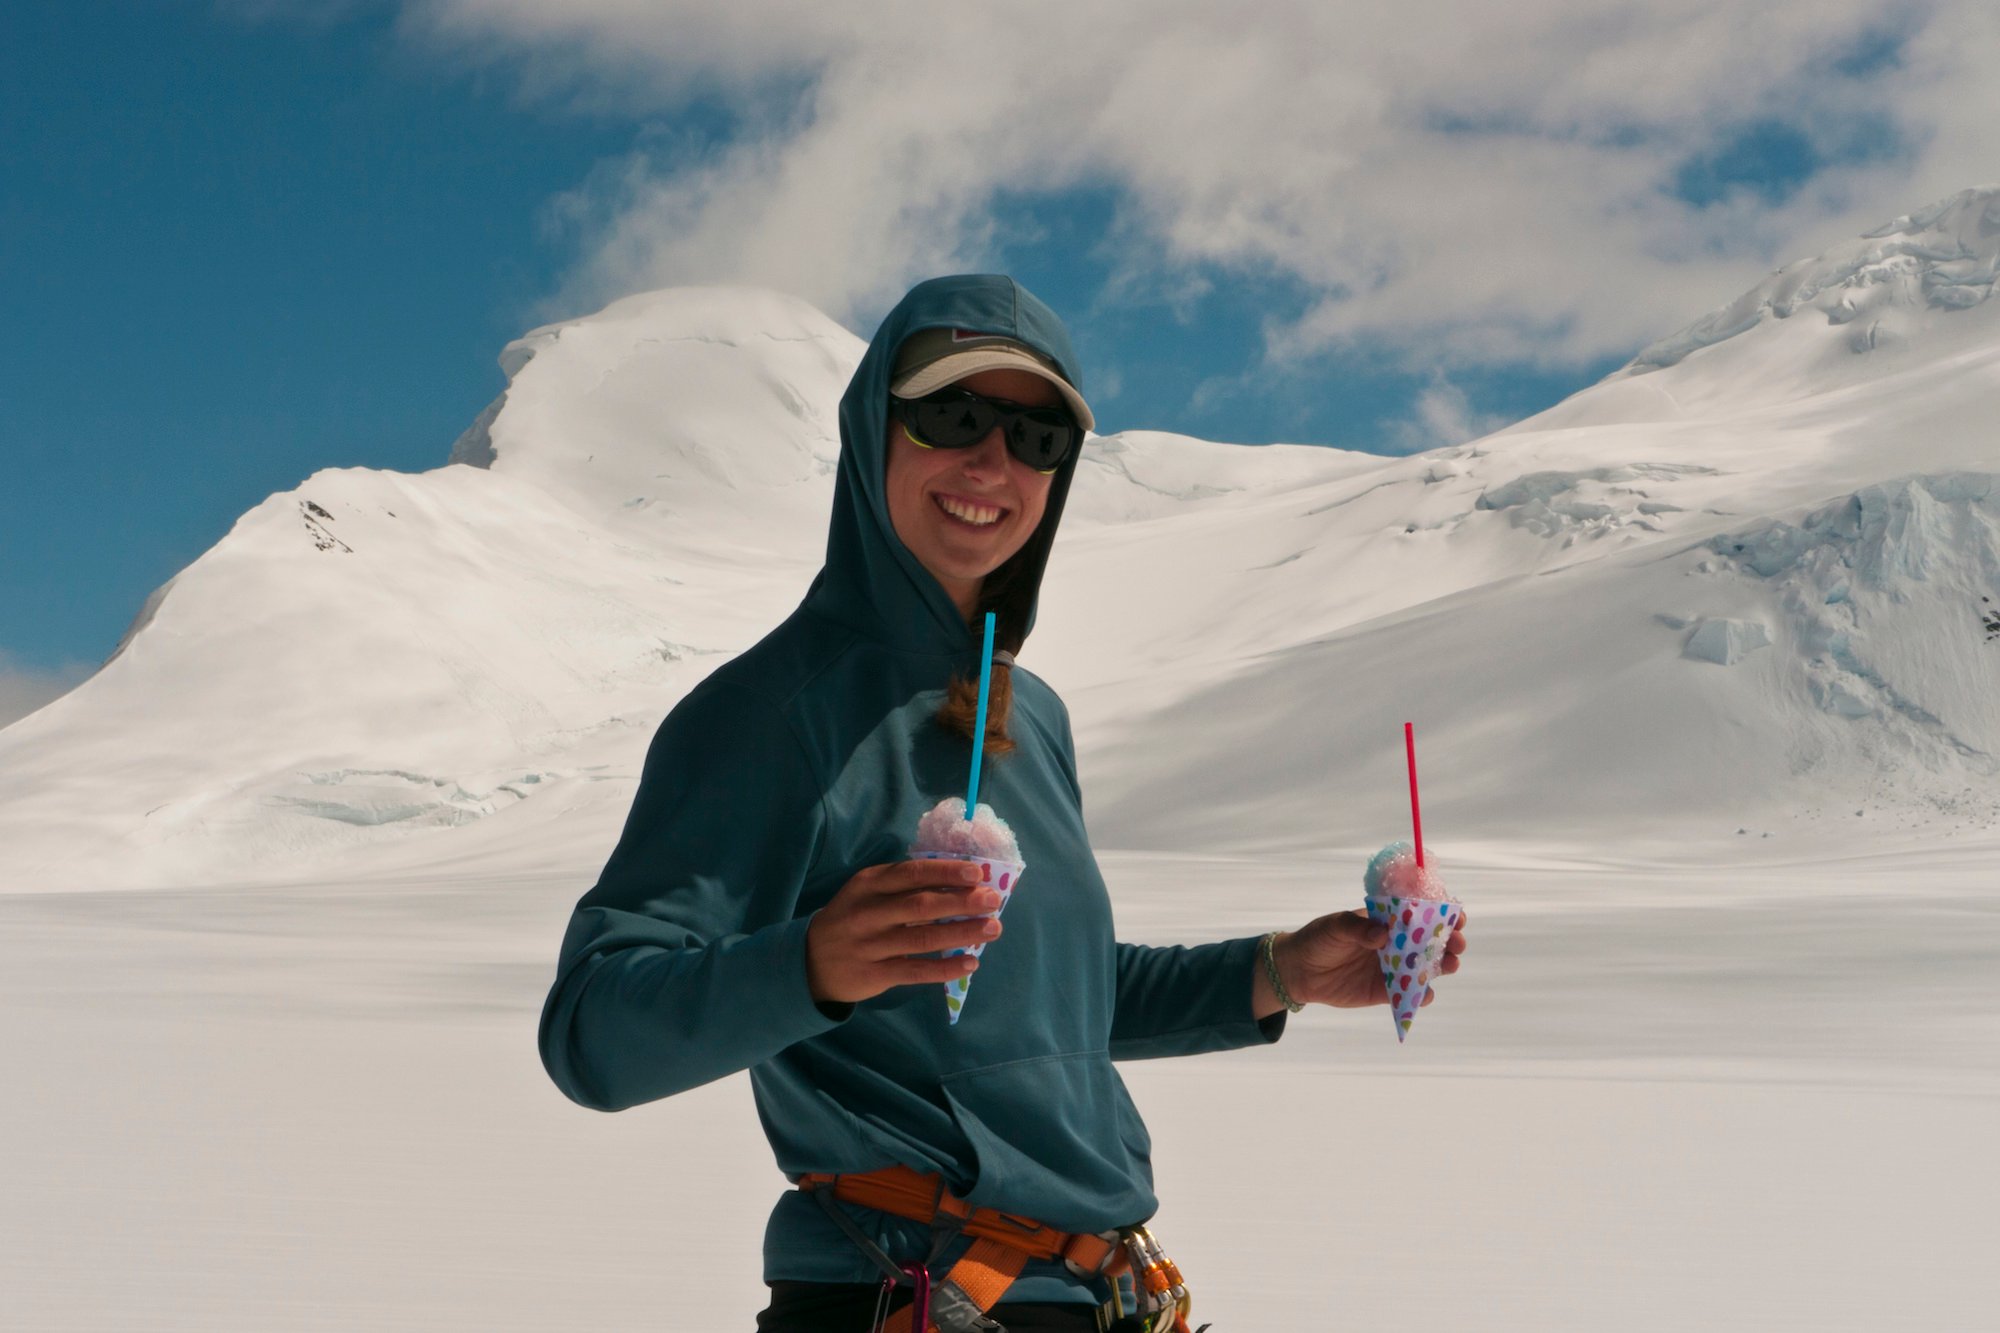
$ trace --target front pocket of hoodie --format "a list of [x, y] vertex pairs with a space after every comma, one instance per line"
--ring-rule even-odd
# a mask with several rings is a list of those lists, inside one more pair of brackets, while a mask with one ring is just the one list
[[1092, 1051], [1020, 1060], [951, 1075], [940, 1084], [945, 1097], [976, 1158], [976, 1178], [969, 1202], [1027, 1216], [1066, 1230], [1097, 1231], [1145, 1220], [1157, 1207], [1151, 1184], [1150, 1137], [1107, 1053]]

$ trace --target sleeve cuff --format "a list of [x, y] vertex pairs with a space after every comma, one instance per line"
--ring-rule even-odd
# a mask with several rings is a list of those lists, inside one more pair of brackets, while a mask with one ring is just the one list
[[852, 1003], [814, 1000], [811, 995], [807, 967], [807, 938], [813, 916], [792, 919], [745, 938], [739, 947], [754, 949], [761, 957], [744, 963], [763, 972], [773, 984], [748, 989], [751, 994], [766, 995], [772, 1026], [778, 1030], [797, 1033], [796, 1039], [817, 1035], [845, 1022], [855, 1009]]

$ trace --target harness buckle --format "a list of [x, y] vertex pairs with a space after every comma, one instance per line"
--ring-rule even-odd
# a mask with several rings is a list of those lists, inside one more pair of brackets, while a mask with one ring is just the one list
[[[1085, 1280], [1100, 1280], [1129, 1262], [1122, 1233], [1116, 1229], [1087, 1235], [1081, 1233], [1072, 1238], [1071, 1246], [1066, 1247], [1063, 1257], [1064, 1267], [1074, 1275]], [[1079, 1247], [1077, 1243], [1088, 1238], [1102, 1243], [1102, 1252], [1094, 1263], [1087, 1263], [1074, 1256]]]

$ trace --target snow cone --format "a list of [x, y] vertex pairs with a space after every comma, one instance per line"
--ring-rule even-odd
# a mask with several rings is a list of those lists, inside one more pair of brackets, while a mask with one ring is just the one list
[[[982, 866], [979, 887], [994, 889], [1001, 897], [1000, 907], [991, 915], [997, 917], [1003, 912], [1025, 868], [1013, 832], [987, 804], [977, 805], [972, 819], [967, 819], [964, 798], [952, 797], [941, 801], [923, 816], [909, 854], [914, 859], [951, 859], [973, 861]], [[955, 1026], [962, 1014], [971, 978], [968, 974], [943, 983], [949, 1024]], [[942, 956], [981, 955], [986, 945], [982, 943], [949, 950]], [[970, 917], [945, 918], [957, 922]]]
[[1371, 859], [1364, 876], [1367, 911], [1372, 921], [1391, 927], [1390, 940], [1378, 953], [1399, 1042], [1405, 1039], [1432, 980], [1439, 975], [1452, 931], [1462, 918], [1462, 904], [1449, 897], [1433, 867], [1418, 864], [1410, 842], [1396, 842], [1384, 848]]

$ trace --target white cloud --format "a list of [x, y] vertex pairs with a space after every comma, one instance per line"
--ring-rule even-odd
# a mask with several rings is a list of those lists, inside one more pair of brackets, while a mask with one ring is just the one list
[[[1996, 174], [1991, 127], [2000, 104], [2000, 17], [1986, 0], [1706, 0], [1530, 0], [1504, 7], [1459, 0], [1275, 0], [1246, 11], [1185, 0], [956, 6], [901, 0], [863, 6], [708, 0], [409, 0], [405, 27], [428, 41], [510, 63], [539, 95], [611, 98], [666, 114], [701, 96], [734, 116], [735, 136], [702, 152], [634, 159], [601, 172], [558, 209], [578, 229], [586, 252], [561, 299], [574, 308], [645, 286], [744, 280], [795, 290], [849, 321], [875, 314], [915, 276], [987, 263], [999, 244], [994, 204], [1090, 184], [1115, 192], [1118, 271], [1107, 296], [1195, 292], [1238, 273], [1293, 281], [1307, 297], [1304, 316], [1266, 331], [1280, 362], [1360, 343], [1415, 365], [1580, 363], [1629, 351], [1732, 297], [1812, 239], [1831, 242]], [[1827, 166], [1781, 202], [1746, 191], [1698, 208], [1672, 196], [1675, 171], [1744, 124], [1782, 121], [1834, 158], [1859, 137], [1910, 145], [1896, 157]], [[1884, 35], [1904, 40], [1902, 58], [1839, 73], [1840, 62]]]
[[1509, 419], [1501, 415], [1476, 411], [1465, 392], [1439, 372], [1416, 398], [1411, 415], [1393, 428], [1388, 442], [1394, 452], [1413, 453], [1460, 444], [1484, 436], [1509, 424]]
[[0, 727], [4, 727], [35, 711], [66, 693], [89, 676], [93, 669], [82, 664], [74, 663], [53, 669], [32, 668], [19, 664], [4, 650], [0, 650]]

